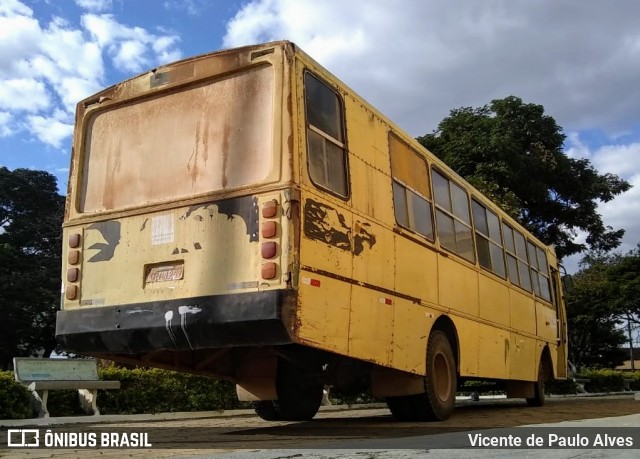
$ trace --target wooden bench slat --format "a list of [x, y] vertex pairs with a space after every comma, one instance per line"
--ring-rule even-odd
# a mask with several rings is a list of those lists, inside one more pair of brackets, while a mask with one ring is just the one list
[[85, 381], [87, 380], [69, 381], [36, 381], [32, 382], [27, 386], [32, 390], [49, 390], [72, 389], [110, 389], [120, 389], [120, 381]]

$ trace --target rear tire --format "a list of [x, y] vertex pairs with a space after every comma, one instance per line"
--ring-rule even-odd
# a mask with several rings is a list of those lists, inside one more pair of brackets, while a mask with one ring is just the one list
[[390, 397], [386, 399], [388, 407], [395, 418], [400, 421], [444, 421], [450, 417], [454, 409], [457, 386], [456, 365], [454, 355], [447, 336], [441, 330], [436, 330], [431, 333], [428, 342], [426, 361], [426, 376], [424, 380], [425, 393], [414, 395], [395, 397]]
[[386, 400], [387, 405], [394, 418], [400, 421], [413, 421], [414, 419], [413, 411], [410, 405], [410, 396], [397, 396], [395, 397], [387, 397]]
[[253, 407], [257, 415], [262, 419], [266, 421], [275, 421], [282, 420], [276, 409], [273, 401], [269, 400], [261, 400], [263, 401], [252, 402]]
[[534, 384], [534, 397], [530, 398], [526, 398], [527, 406], [535, 407], [539, 407], [545, 405], [545, 384], [546, 378], [545, 367], [543, 364], [543, 359], [540, 360], [538, 371], [538, 376], [537, 380]]
[[279, 419], [287, 421], [304, 421], [311, 420], [318, 411], [322, 401], [324, 385], [322, 380], [320, 371], [315, 373], [296, 366], [288, 361], [282, 359], [278, 361], [278, 367], [276, 383], [276, 389], [279, 399], [272, 402]]

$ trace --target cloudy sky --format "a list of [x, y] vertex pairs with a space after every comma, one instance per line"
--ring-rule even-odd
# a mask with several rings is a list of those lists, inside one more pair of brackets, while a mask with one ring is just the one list
[[587, 157], [600, 172], [612, 172], [630, 181], [635, 187], [612, 202], [599, 206], [607, 225], [627, 230], [622, 250], [629, 250], [640, 241], [640, 13], [640, 2], [633, 0], [602, 1], [598, 0], [521, 1], [501, 0], [242, 0], [0, 0], [0, 166], [45, 169], [57, 175], [61, 192], [65, 192], [75, 103], [100, 89], [166, 62], [219, 49], [279, 39], [291, 39], [414, 137], [433, 131], [452, 108], [483, 105], [494, 99], [516, 94], [527, 102], [542, 104], [567, 134], [566, 151], [571, 157]]

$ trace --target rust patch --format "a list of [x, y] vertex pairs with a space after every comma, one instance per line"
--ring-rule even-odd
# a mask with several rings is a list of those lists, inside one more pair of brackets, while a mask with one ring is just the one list
[[364, 250], [366, 243], [371, 249], [376, 242], [376, 236], [370, 232], [371, 224], [356, 222], [355, 226], [356, 234], [354, 235], [351, 229], [347, 226], [345, 217], [335, 209], [323, 203], [310, 199], [306, 199], [304, 209], [304, 233], [308, 238], [324, 242], [342, 250], [349, 251], [356, 255], [360, 255]]

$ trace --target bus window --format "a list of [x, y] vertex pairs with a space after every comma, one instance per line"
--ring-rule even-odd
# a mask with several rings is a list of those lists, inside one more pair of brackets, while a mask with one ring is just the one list
[[307, 122], [307, 141], [309, 174], [312, 180], [316, 185], [344, 198], [348, 197], [348, 186], [346, 152], [344, 135], [343, 107], [339, 95], [328, 86], [309, 73], [305, 73], [304, 81], [305, 91], [305, 102]]
[[472, 209], [475, 228], [475, 232], [479, 263], [484, 268], [493, 272], [504, 279], [506, 275], [503, 249], [501, 239], [499, 219], [496, 214], [486, 208], [474, 199], [472, 202]]
[[436, 218], [438, 229], [438, 238], [442, 246], [458, 254], [469, 261], [475, 262], [475, 250], [471, 230], [469, 204], [466, 192], [459, 186], [451, 181], [435, 170], [432, 170], [432, 177], [434, 188], [434, 197], [436, 205]]
[[396, 219], [399, 225], [423, 235], [430, 240], [434, 239], [433, 231], [432, 210], [427, 164], [418, 154], [394, 136], [390, 134], [389, 139], [392, 171], [394, 204]]
[[549, 285], [549, 265], [547, 262], [547, 254], [540, 247], [536, 246], [536, 257], [537, 261], [538, 269], [532, 270], [531, 275], [533, 277], [538, 277], [538, 283], [540, 286], [540, 292], [539, 296], [546, 300], [550, 302], [551, 300], [551, 293]]
[[510, 281], [528, 291], [532, 290], [526, 250], [526, 243], [524, 237], [520, 232], [513, 229], [508, 225], [503, 222], [503, 230], [507, 260], [508, 273]]

